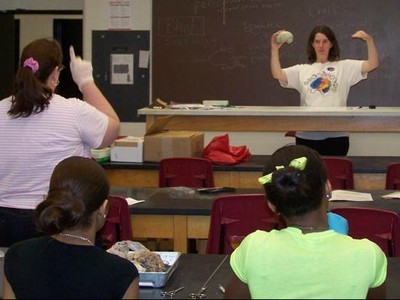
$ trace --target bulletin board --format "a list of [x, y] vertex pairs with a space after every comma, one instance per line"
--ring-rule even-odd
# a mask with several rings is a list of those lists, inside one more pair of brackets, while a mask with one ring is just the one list
[[148, 106], [149, 98], [149, 83], [150, 53], [149, 31], [108, 31], [92, 31], [92, 57], [94, 80], [111, 104], [122, 122], [145, 122], [144, 116], [137, 116], [137, 110], [144, 107]]
[[153, 98], [184, 103], [198, 103], [204, 100], [228, 100], [235, 105], [299, 105], [300, 99], [297, 91], [283, 88], [272, 78], [270, 68], [270, 36], [280, 29], [290, 30], [296, 39], [292, 45], [283, 45], [280, 52], [282, 68], [301, 63], [307, 63], [306, 50], [306, 42], [313, 27], [320, 24], [328, 25], [335, 31], [341, 50], [341, 59], [367, 59], [367, 48], [365, 42], [350, 36], [358, 30], [364, 30], [373, 36], [378, 49], [381, 64], [379, 68], [368, 74], [368, 78], [350, 89], [348, 106], [368, 105], [385, 106], [400, 106], [400, 95], [397, 84], [400, 78], [400, 61], [398, 53], [400, 48], [400, 1], [394, 0], [256, 0], [155, 0], [153, 4], [152, 58], [153, 70], [152, 80]]

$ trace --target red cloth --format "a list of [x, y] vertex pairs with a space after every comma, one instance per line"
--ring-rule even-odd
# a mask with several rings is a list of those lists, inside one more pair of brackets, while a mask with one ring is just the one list
[[203, 157], [210, 160], [216, 164], [236, 164], [243, 161], [247, 161], [251, 154], [247, 146], [229, 146], [229, 138], [228, 133], [220, 136], [215, 136], [210, 142], [203, 150]]

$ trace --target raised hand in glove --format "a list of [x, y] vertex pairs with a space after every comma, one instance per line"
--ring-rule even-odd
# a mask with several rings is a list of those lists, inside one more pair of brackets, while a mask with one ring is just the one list
[[94, 82], [93, 73], [92, 75], [93, 70], [91, 62], [82, 60], [79, 56], [75, 56], [75, 54], [73, 46], [70, 46], [70, 68], [73, 80], [78, 86], [81, 91], [82, 91], [82, 87], [86, 84], [90, 82]]

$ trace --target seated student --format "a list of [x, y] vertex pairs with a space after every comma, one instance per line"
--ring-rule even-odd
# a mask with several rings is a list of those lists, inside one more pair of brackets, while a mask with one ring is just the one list
[[95, 233], [104, 225], [107, 209], [109, 190], [109, 183], [103, 168], [96, 162], [88, 158], [74, 156], [65, 159], [57, 164], [51, 176], [49, 191], [46, 199], [35, 208], [35, 220], [38, 228], [44, 236], [21, 241], [12, 245], [6, 253], [4, 261], [4, 285], [3, 298], [66, 299], [105, 299], [138, 298], [139, 294], [138, 280], [138, 271], [132, 262], [94, 246]]
[[282, 298], [296, 299], [317, 298], [345, 299], [372, 297], [384, 298], [386, 293], [385, 284], [387, 268], [387, 260], [383, 251], [374, 243], [366, 239], [357, 240], [328, 228], [327, 211], [331, 188], [323, 162], [316, 151], [301, 145], [293, 145], [280, 148], [267, 160], [262, 177], [268, 205], [276, 212], [282, 214], [287, 224], [287, 228], [268, 232], [259, 230], [248, 235], [231, 255], [230, 264], [234, 273], [226, 288], [225, 298], [271, 298], [275, 299]]

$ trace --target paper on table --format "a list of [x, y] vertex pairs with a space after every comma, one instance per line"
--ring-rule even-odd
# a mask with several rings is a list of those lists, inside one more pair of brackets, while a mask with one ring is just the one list
[[175, 109], [201, 109], [205, 107], [203, 104], [183, 104], [173, 103], [172, 105], [171, 103], [169, 107]]
[[126, 199], [129, 205], [132, 205], [140, 203], [146, 201], [144, 200], [137, 200], [130, 197], [127, 197]]
[[370, 193], [364, 193], [351, 191], [345, 190], [336, 190], [332, 191], [332, 196], [329, 201], [373, 201], [372, 196]]
[[384, 195], [381, 197], [388, 199], [400, 199], [400, 192], [395, 192], [385, 195]]

